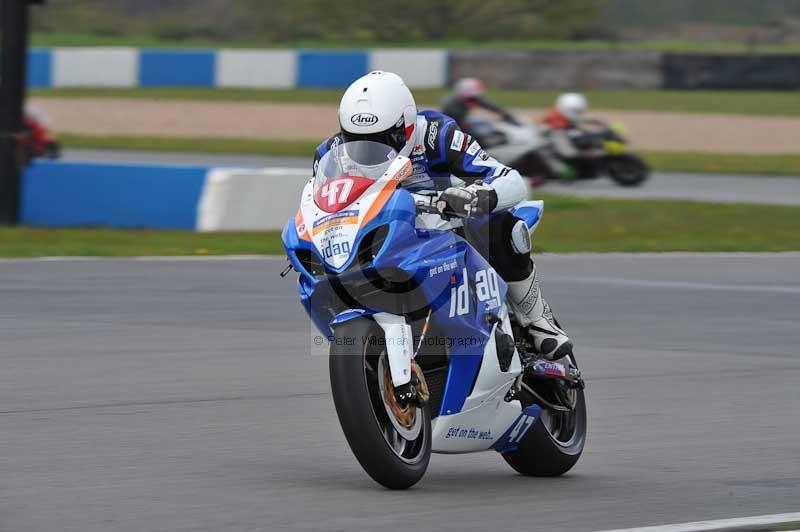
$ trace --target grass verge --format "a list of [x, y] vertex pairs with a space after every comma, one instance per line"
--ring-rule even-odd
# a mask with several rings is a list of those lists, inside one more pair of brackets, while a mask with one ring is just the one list
[[536, 234], [535, 244], [537, 248], [550, 252], [653, 252], [676, 251], [704, 252], [713, 251], [789, 251], [800, 250], [800, 206], [779, 207], [766, 205], [728, 204], [666, 200], [636, 200], [582, 199], [544, 195], [546, 208], [543, 222]]
[[70, 228], [58, 229], [19, 227], [14, 228], [0, 227], [0, 257], [82, 256], [114, 257], [137, 256], [188, 256], [254, 254], [274, 255], [283, 253], [278, 232], [254, 233], [199, 233], [186, 231], [158, 230], [132, 230], [93, 228]]
[[315, 149], [321, 141], [304, 140], [290, 141], [268, 139], [185, 137], [98, 136], [93, 136], [62, 133], [57, 136], [65, 147], [72, 148], [169, 152], [258, 155], [292, 156], [312, 158]]
[[[535, 250], [550, 252], [664, 252], [668, 251], [721, 252], [800, 251], [800, 207], [723, 204], [677, 201], [578, 199], [546, 195], [546, 216], [536, 234]], [[17, 228], [0, 228], [0, 257], [74, 256], [211, 255], [242, 254], [282, 254], [279, 234], [275, 232], [263, 233], [201, 233], [174, 231], [151, 231], [96, 229], [45, 229], [21, 227]]]
[[[66, 147], [75, 148], [173, 152], [187, 152], [225, 154], [298, 156], [310, 158], [319, 141], [308, 140], [290, 141], [263, 139], [145, 137], [129, 136], [89, 136], [69, 134], [59, 134], [60, 139]], [[655, 170], [665, 171], [703, 173], [755, 174], [774, 175], [800, 175], [800, 154], [790, 155], [751, 155], [679, 152], [649, 152], [644, 155]]]
[[667, 172], [709, 173], [732, 174], [800, 176], [800, 154], [764, 155], [725, 154], [692, 152], [648, 152], [644, 154], [650, 165], [657, 170]]
[[[749, 115], [800, 116], [800, 92], [742, 91], [679, 91], [657, 90], [595, 90], [586, 93], [594, 109], [643, 111], [715, 113]], [[100, 98], [182, 99], [217, 101], [246, 101], [288, 103], [320, 103], [339, 104], [342, 89], [250, 89], [172, 88], [98, 89], [84, 88], [33, 89], [31, 95], [41, 97]], [[488, 96], [501, 105], [513, 107], [546, 107], [552, 105], [559, 93], [555, 90], [496, 90], [488, 90]], [[419, 89], [414, 91], [417, 102], [422, 106], [438, 106], [447, 93], [448, 89]]]

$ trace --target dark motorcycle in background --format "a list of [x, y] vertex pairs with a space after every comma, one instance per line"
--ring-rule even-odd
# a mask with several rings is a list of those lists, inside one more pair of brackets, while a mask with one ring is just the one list
[[[629, 150], [628, 142], [621, 125], [610, 125], [598, 119], [584, 120], [579, 127], [565, 132], [551, 131], [531, 122], [515, 117], [514, 121], [492, 122], [485, 120], [470, 121], [466, 131], [476, 137], [487, 152], [502, 162], [518, 170], [521, 174], [530, 178], [535, 185], [548, 181], [569, 182], [607, 177], [621, 186], [628, 187], [639, 186], [649, 177], [650, 168], [642, 158]], [[559, 149], [557, 136], [565, 133], [571, 146], [569, 157], [562, 154], [566, 151]]]

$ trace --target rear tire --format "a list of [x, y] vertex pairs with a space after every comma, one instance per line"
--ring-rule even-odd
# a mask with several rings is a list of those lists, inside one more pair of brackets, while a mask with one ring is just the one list
[[577, 402], [574, 412], [562, 413], [544, 409], [540, 418], [524, 437], [516, 451], [506, 452], [501, 455], [513, 469], [522, 475], [540, 477], [553, 477], [565, 474], [577, 463], [584, 449], [587, 429], [585, 396], [583, 390], [576, 390]]
[[609, 157], [606, 162], [607, 170], [611, 179], [621, 186], [628, 187], [639, 186], [649, 177], [650, 169], [648, 165], [638, 156], [630, 154]]
[[522, 175], [530, 179], [539, 181], [544, 180], [551, 180], [557, 177], [551, 170], [541, 155], [538, 151], [530, 151], [511, 163], [510, 166], [518, 171]]
[[390, 417], [392, 412], [384, 400], [391, 382], [385, 380], [386, 363], [385, 342], [369, 342], [364, 339], [383, 339], [383, 332], [375, 322], [366, 318], [346, 322], [336, 327], [330, 350], [330, 375], [333, 398], [338, 417], [345, 436], [354, 455], [363, 468], [376, 482], [390, 489], [406, 489], [417, 483], [425, 473], [429, 462], [431, 450], [431, 420], [428, 406], [422, 407], [407, 407], [415, 409], [413, 427], [408, 430], [401, 424], [402, 434]]

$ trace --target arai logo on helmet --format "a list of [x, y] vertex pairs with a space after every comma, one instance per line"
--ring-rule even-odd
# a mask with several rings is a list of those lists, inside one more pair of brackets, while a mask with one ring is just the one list
[[359, 114], [352, 115], [350, 120], [354, 125], [361, 126], [367, 126], [372, 125], [378, 122], [379, 118], [375, 115], [370, 113], [357, 113]]

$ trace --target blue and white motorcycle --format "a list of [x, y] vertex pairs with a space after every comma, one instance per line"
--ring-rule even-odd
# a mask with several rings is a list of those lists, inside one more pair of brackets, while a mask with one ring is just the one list
[[[398, 186], [413, 173], [411, 162], [383, 144], [359, 141], [336, 146], [320, 160], [316, 174], [305, 186], [297, 216], [284, 227], [282, 238], [292, 268], [299, 273], [298, 288], [302, 303], [317, 328], [329, 340], [330, 376], [334, 404], [346, 438], [359, 463], [374, 480], [388, 488], [403, 489], [418, 483], [427, 468], [431, 452], [460, 453], [495, 450], [520, 474], [535, 476], [559, 476], [573, 467], [583, 451], [586, 433], [586, 411], [582, 377], [572, 357], [550, 362], [539, 357], [506, 303], [506, 285], [480, 253], [487, 216], [460, 218], [445, 211], [436, 194], [414, 194]], [[544, 210], [542, 201], [528, 201], [512, 209], [534, 231]]]

